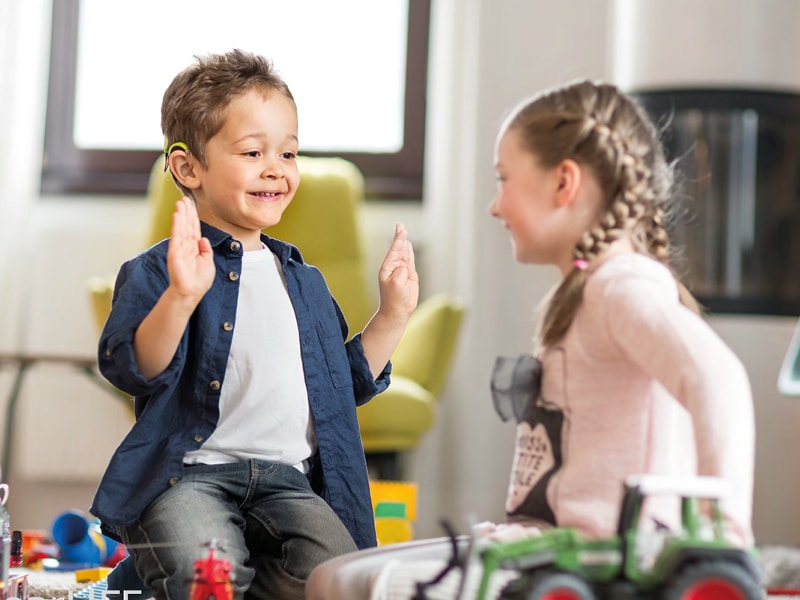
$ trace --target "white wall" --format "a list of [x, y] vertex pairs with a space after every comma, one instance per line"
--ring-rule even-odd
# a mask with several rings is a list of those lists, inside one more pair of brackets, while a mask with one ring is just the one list
[[800, 5], [794, 0], [650, 0], [613, 0], [614, 38], [612, 52], [614, 81], [624, 87], [658, 88], [671, 87], [738, 87], [790, 91], [800, 91], [800, 73], [793, 58], [800, 55], [800, 38], [797, 34], [800, 20]]
[[[800, 3], [792, 0], [682, 0], [615, 0], [612, 4], [612, 79], [625, 88], [663, 89], [673, 87], [721, 87], [772, 90], [800, 93], [800, 72], [794, 59], [800, 52]], [[800, 544], [800, 521], [793, 516], [794, 499], [800, 494], [800, 477], [782, 467], [800, 451], [794, 429], [800, 415], [800, 399], [780, 395], [776, 385], [778, 373], [796, 318], [717, 316], [710, 322], [746, 364], [753, 388], [757, 425], [757, 446], [754, 509], [754, 526], [757, 538], [762, 542]]]
[[[424, 290], [458, 293], [469, 308], [453, 373], [434, 429], [408, 458], [409, 473], [420, 485], [419, 536], [439, 535], [438, 518], [447, 517], [462, 530], [467, 518], [501, 519], [514, 431], [494, 417], [488, 393], [489, 374], [495, 356], [529, 350], [533, 308], [557, 274], [547, 269], [523, 268], [513, 263], [505, 230], [488, 216], [487, 206], [493, 192], [492, 147], [497, 126], [506, 111], [524, 97], [545, 87], [577, 77], [611, 78], [611, 0], [435, 0], [425, 203], [421, 207], [374, 205], [366, 215], [378, 258], [393, 221], [405, 220], [420, 251]], [[0, 147], [0, 324], [0, 352], [20, 351], [93, 356], [96, 334], [87, 303], [86, 282], [91, 275], [113, 273], [122, 260], [140, 248], [145, 218], [145, 206], [136, 198], [107, 202], [82, 198], [37, 199], [31, 185], [19, 185], [20, 173], [28, 183], [39, 167], [46, 71], [47, 0], [31, 0], [25, 3], [0, 3], [0, 89], [25, 95], [11, 107], [3, 105], [6, 94], [0, 96], [0, 131], [11, 133]], [[69, 368], [44, 364], [32, 370], [24, 388], [16, 427], [10, 510], [15, 527], [48, 528], [55, 514], [69, 507], [86, 509], [105, 461], [130, 423], [119, 401]], [[795, 519], [793, 503], [800, 478], [784, 466], [800, 453], [800, 441], [793, 433], [800, 402], [777, 394], [775, 386], [779, 364], [792, 332], [794, 318], [716, 318], [713, 324], [746, 362], [756, 396], [759, 435], [755, 526], [760, 542], [800, 544], [800, 520]], [[54, 447], [65, 463], [59, 473], [37, 472], [35, 455]], [[90, 457], [72, 452], [75, 436], [92, 436], [97, 449]], [[25, 54], [11, 46], [6, 35], [13, 26], [23, 32]], [[11, 385], [11, 369], [0, 369], [0, 399], [5, 397]]]

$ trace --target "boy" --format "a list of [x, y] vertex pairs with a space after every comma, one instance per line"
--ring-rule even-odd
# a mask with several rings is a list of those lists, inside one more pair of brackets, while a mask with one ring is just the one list
[[332, 556], [375, 545], [372, 509], [355, 408], [389, 386], [390, 357], [419, 298], [412, 246], [400, 224], [379, 273], [380, 307], [363, 331], [347, 343], [347, 325], [318, 270], [304, 263], [298, 249], [260, 233], [279, 221], [299, 185], [296, 105], [288, 88], [264, 58], [237, 50], [224, 54], [204, 56], [175, 77], [163, 96], [162, 111], [167, 167], [186, 196], [177, 203], [170, 237], [124, 264], [117, 278], [112, 309], [99, 343], [99, 369], [115, 386], [135, 396], [136, 423], [114, 455], [97, 491], [91, 511], [100, 518], [106, 533], [120, 537], [132, 553], [138, 573], [157, 598], [189, 598], [194, 561], [206, 554], [212, 542], [232, 565], [231, 577], [236, 598], [304, 598], [304, 582], [313, 567]]

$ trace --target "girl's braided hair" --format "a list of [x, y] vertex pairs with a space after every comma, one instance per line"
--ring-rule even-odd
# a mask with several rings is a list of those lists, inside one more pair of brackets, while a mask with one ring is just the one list
[[[583, 81], [542, 93], [519, 108], [508, 122], [508, 128], [517, 131], [525, 148], [536, 156], [544, 168], [556, 166], [566, 159], [572, 159], [595, 175], [604, 197], [596, 225], [584, 233], [574, 248], [574, 258], [589, 261], [616, 240], [628, 234], [636, 251], [670, 266], [671, 250], [667, 228], [667, 206], [673, 189], [673, 172], [665, 157], [655, 126], [641, 107], [631, 98], [612, 85]], [[546, 306], [539, 336], [545, 347], [558, 342], [567, 331], [581, 302], [587, 271], [575, 267], [556, 289]], [[697, 312], [697, 304], [685, 287], [679, 283], [682, 302]]]

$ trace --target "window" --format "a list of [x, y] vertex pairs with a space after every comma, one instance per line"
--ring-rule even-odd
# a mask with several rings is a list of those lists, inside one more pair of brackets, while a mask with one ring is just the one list
[[53, 24], [50, 77], [42, 181], [42, 193], [143, 193], [149, 170], [164, 145], [160, 127], [160, 97], [174, 75], [193, 60], [193, 55], [242, 48], [268, 56], [293, 90], [300, 118], [300, 153], [319, 156], [340, 156], [356, 163], [364, 173], [369, 198], [417, 199], [421, 198], [425, 117], [425, 97], [430, 0], [370, 0], [279, 2], [272, 0], [232, 0], [222, 5], [215, 0], [193, 0], [190, 11], [184, 3], [141, 0], [134, 2], [109, 2], [102, 0], [53, 0]]

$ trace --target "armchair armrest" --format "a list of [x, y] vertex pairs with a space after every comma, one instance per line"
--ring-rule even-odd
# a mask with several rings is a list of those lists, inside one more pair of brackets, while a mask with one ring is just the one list
[[409, 321], [405, 333], [392, 357], [392, 380], [400, 376], [406, 377], [414, 381], [437, 397], [443, 389], [455, 351], [458, 336], [465, 311], [465, 307], [447, 294], [442, 293], [430, 297], [419, 304]]
[[101, 332], [104, 326], [110, 312], [113, 293], [114, 279], [111, 277], [98, 277], [90, 278], [89, 285], [89, 291], [91, 307], [98, 333]]
[[358, 407], [357, 412], [364, 447], [366, 453], [385, 452], [393, 452], [415, 448], [421, 435], [431, 428], [434, 421], [436, 399], [433, 394], [407, 377], [393, 374], [390, 386], [383, 392], [364, 405]]

